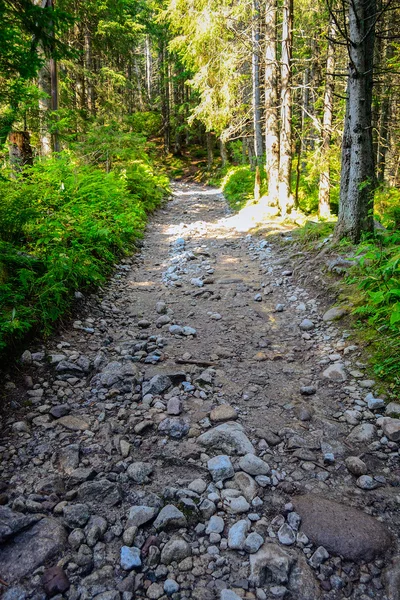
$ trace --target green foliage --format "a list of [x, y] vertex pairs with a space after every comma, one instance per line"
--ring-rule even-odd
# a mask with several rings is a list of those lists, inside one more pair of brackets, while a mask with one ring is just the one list
[[377, 219], [387, 228], [395, 230], [400, 228], [400, 188], [392, 187], [381, 186], [375, 193], [375, 211]]
[[53, 324], [63, 315], [70, 305], [75, 290], [84, 290], [103, 283], [118, 258], [134, 248], [135, 241], [142, 235], [146, 221], [146, 213], [157, 207], [167, 192], [167, 179], [154, 176], [150, 165], [138, 160], [132, 161], [125, 168], [107, 173], [93, 165], [83, 164], [70, 154], [62, 153], [59, 157], [35, 164], [17, 179], [2, 179], [0, 185], [0, 349], [20, 340], [29, 331], [49, 332]]
[[400, 287], [400, 235], [397, 231], [391, 234], [378, 233], [374, 239], [363, 243], [360, 247], [358, 253], [360, 255], [359, 266], [350, 281], [357, 284], [362, 294], [360, 303], [355, 312], [359, 317], [377, 332], [377, 339], [381, 342], [375, 360], [375, 370], [378, 376], [394, 378], [397, 384], [400, 384]]
[[35, 77], [43, 61], [43, 55], [58, 57], [69, 53], [67, 46], [58, 40], [58, 34], [72, 23], [70, 15], [58, 9], [53, 10], [36, 5], [30, 0], [0, 0], [0, 140], [0, 144], [4, 143], [15, 120], [23, 114], [25, 108], [24, 104], [29, 102], [32, 96], [32, 90], [31, 79]]
[[307, 220], [303, 226], [293, 231], [293, 236], [301, 245], [310, 249], [315, 247], [315, 242], [329, 238], [333, 232], [334, 226], [334, 222], [315, 221]]
[[[226, 173], [221, 182], [223, 192], [230, 206], [233, 210], [238, 211], [245, 206], [247, 202], [251, 200], [254, 196], [255, 172], [251, 170], [249, 166], [234, 166], [227, 168]], [[263, 193], [266, 183], [265, 173], [261, 172], [262, 184], [261, 193]]]
[[[319, 180], [322, 167], [318, 151], [311, 151], [302, 155], [298, 194], [299, 208], [306, 214], [315, 214], [318, 212], [319, 192]], [[331, 152], [330, 159], [330, 170], [331, 184], [330, 195], [331, 213], [338, 214], [339, 197], [340, 189], [339, 183], [340, 177], [340, 167], [339, 152]], [[296, 169], [297, 158], [295, 158], [292, 170], [292, 189], [294, 190], [296, 186], [296, 180], [297, 174]]]

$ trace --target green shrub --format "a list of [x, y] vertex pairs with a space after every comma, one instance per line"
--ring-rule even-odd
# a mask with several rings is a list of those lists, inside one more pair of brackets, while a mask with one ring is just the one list
[[70, 306], [75, 290], [84, 290], [103, 283], [118, 258], [134, 248], [135, 241], [142, 235], [146, 221], [146, 213], [156, 208], [167, 193], [167, 180], [154, 175], [149, 165], [136, 160], [123, 169], [106, 173], [97, 167], [83, 164], [67, 153], [62, 153], [59, 157], [36, 163], [17, 179], [0, 180], [0, 349], [15, 342], [33, 329], [48, 333], [53, 325]]
[[[252, 171], [249, 166], [235, 166], [229, 168], [222, 180], [222, 190], [228, 202], [232, 209], [237, 211], [244, 207], [248, 201], [254, 197], [255, 171]], [[263, 191], [266, 186], [265, 173], [261, 169], [262, 185], [261, 194]]]
[[386, 228], [395, 230], [400, 228], [400, 188], [381, 186], [375, 193], [375, 210], [376, 216]]

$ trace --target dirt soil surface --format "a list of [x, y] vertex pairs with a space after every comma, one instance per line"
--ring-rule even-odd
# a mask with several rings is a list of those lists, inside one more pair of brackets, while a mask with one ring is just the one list
[[24, 351], [20, 371], [5, 378], [0, 471], [0, 585], [4, 599], [130, 600], [134, 598], [211, 600], [266, 599], [306, 600], [370, 599], [393, 600], [400, 599], [400, 559], [397, 555], [400, 519], [399, 406], [386, 404], [374, 394], [375, 383], [368, 375], [359, 350], [339, 322], [323, 291], [301, 283], [310, 276], [306, 261], [298, 272], [290, 246], [267, 242], [262, 235], [248, 235], [239, 217], [231, 215], [219, 191], [192, 183], [174, 183], [173, 199], [151, 219], [140, 253], [121, 262], [106, 289], [82, 299], [76, 321], [44, 345]]

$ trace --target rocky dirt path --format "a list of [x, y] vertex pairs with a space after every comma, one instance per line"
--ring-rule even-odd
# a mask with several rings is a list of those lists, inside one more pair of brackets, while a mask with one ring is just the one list
[[310, 600], [368, 599], [393, 600], [400, 598], [400, 559], [395, 556], [399, 531], [399, 444], [400, 436], [399, 405], [386, 406], [374, 393], [374, 382], [367, 377], [358, 350], [314, 293], [300, 285], [289, 251], [235, 230], [222, 195], [208, 188], [181, 183], [175, 184], [174, 198], [152, 219], [140, 254], [120, 264], [108, 287], [95, 297], [83, 299], [80, 320], [45, 345], [24, 352], [22, 372], [6, 380], [0, 474], [0, 579], [4, 599], [130, 600], [134, 598], [212, 600], [265, 599]]

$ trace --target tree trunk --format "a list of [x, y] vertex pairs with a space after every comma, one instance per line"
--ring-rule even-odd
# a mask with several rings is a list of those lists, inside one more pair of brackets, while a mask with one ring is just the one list
[[39, 97], [39, 128], [40, 150], [40, 156], [49, 156], [51, 153], [51, 136], [48, 129], [48, 119], [51, 109], [51, 85], [49, 67], [48, 63], [44, 63], [38, 74], [38, 86], [41, 93]]
[[168, 71], [167, 50], [163, 41], [161, 42], [160, 61], [160, 84], [161, 106], [161, 110], [163, 126], [164, 144], [164, 150], [167, 155], [170, 151], [170, 103], [169, 90]]
[[210, 171], [211, 170], [214, 159], [214, 140], [213, 136], [211, 132], [206, 132], [207, 155], [207, 163], [208, 171]]
[[265, 19], [265, 135], [266, 157], [266, 170], [268, 182], [268, 196], [265, 200], [266, 205], [272, 207], [277, 206], [278, 200], [279, 160], [279, 136], [278, 113], [278, 68], [276, 46], [276, 21], [277, 15], [276, 0], [267, 0]]
[[151, 41], [149, 36], [147, 34], [145, 41], [145, 63], [146, 69], [145, 73], [146, 79], [146, 89], [148, 98], [148, 102], [151, 103], [152, 87], [152, 68], [151, 45]]
[[92, 59], [91, 38], [91, 34], [88, 27], [85, 32], [85, 36], [84, 40], [85, 44], [85, 72], [87, 95], [87, 105], [88, 111], [93, 117], [95, 114], [95, 95], [93, 82], [92, 77]]
[[320, 218], [329, 218], [330, 214], [330, 159], [329, 154], [331, 139], [332, 127], [333, 105], [334, 79], [333, 77], [335, 66], [334, 44], [332, 40], [335, 34], [335, 27], [333, 19], [331, 18], [328, 31], [328, 38], [324, 100], [322, 139], [321, 152], [321, 169], [319, 183], [319, 205], [318, 210]]
[[293, 30], [293, 0], [284, 0], [283, 7], [282, 40], [281, 65], [281, 110], [280, 114], [281, 128], [280, 132], [279, 175], [279, 207], [282, 216], [285, 216], [291, 209], [293, 205], [293, 199], [291, 195], [292, 141], [292, 128], [291, 117], [292, 103], [291, 80], [292, 44]]
[[219, 144], [220, 148], [220, 152], [222, 167], [225, 167], [228, 163], [228, 156], [227, 151], [226, 144], [220, 137]]
[[260, 84], [260, 9], [258, 0], [253, 0], [252, 40], [252, 91], [253, 115], [254, 137], [254, 148], [256, 173], [254, 191], [254, 199], [257, 203], [260, 198], [260, 168], [263, 152], [263, 143], [261, 119]]
[[350, 43], [348, 44], [350, 61], [348, 75], [346, 110], [342, 157], [339, 214], [335, 235], [337, 239], [348, 237], [354, 242], [359, 242], [362, 232], [372, 232], [374, 228], [373, 213], [373, 198], [376, 182], [374, 164], [372, 137], [372, 120], [371, 116], [373, 77], [373, 64], [375, 33], [374, 19], [376, 18], [376, 0], [353, 0], [349, 4], [349, 31]]
[[[383, 184], [385, 177], [386, 161], [386, 157], [389, 147], [389, 121], [390, 109], [392, 98], [393, 90], [390, 80], [385, 82], [382, 94], [379, 120], [379, 124], [377, 146], [377, 177], [379, 182]], [[386, 65], [394, 57], [394, 47], [392, 42], [388, 41], [386, 49]]]
[[9, 152], [10, 162], [12, 169], [15, 173], [21, 171], [25, 165], [32, 165], [33, 163], [32, 149], [30, 143], [30, 135], [28, 131], [19, 131], [9, 133]]

